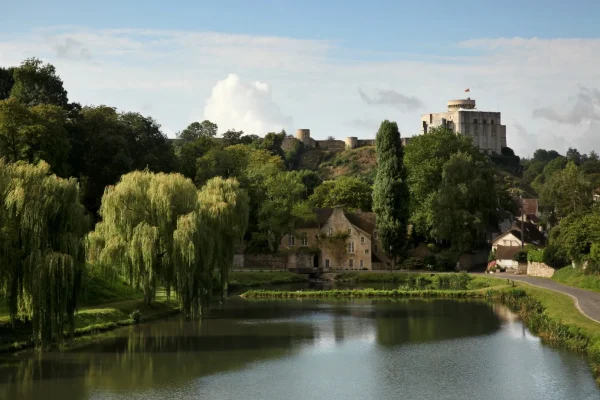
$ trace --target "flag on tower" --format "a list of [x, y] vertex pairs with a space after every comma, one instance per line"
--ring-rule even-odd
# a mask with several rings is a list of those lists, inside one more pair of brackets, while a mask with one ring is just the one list
[[468, 89], [465, 89], [465, 92], [470, 92], [470, 91], [469, 87]]

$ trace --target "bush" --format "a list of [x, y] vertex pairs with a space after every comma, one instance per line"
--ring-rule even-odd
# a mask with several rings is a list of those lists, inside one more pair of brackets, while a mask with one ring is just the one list
[[436, 267], [436, 262], [437, 261], [435, 255], [430, 254], [430, 255], [425, 256], [424, 260], [423, 261], [425, 265], [426, 266]]
[[495, 249], [491, 251], [488, 256], [488, 263], [496, 260], [496, 251]]
[[139, 323], [141, 319], [142, 316], [140, 311], [136, 309], [130, 314], [129, 318], [135, 323]]
[[536, 249], [534, 250], [530, 250], [527, 254], [527, 261], [532, 262], [536, 262], [543, 263], [544, 261], [544, 250], [540, 249]]
[[543, 255], [543, 262], [549, 266], [558, 269], [562, 268], [570, 264], [566, 257], [562, 252], [559, 247], [551, 243], [545, 248]]
[[436, 269], [438, 271], [453, 271], [455, 268], [459, 257], [458, 253], [448, 252], [443, 252], [437, 256]]
[[419, 258], [413, 257], [409, 257], [404, 260], [401, 265], [402, 270], [403, 269], [414, 270], [423, 269], [424, 267], [424, 261]]

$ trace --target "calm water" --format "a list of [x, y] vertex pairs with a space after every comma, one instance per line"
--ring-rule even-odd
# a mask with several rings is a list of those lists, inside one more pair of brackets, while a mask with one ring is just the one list
[[577, 400], [600, 399], [600, 395], [585, 359], [580, 355], [547, 347], [530, 335], [505, 307], [478, 302], [463, 302], [447, 300], [423, 301], [362, 300], [352, 301], [268, 301], [252, 302], [233, 298], [220, 309], [215, 309], [202, 321], [178, 318], [130, 327], [99, 336], [99, 340], [75, 351], [37, 355], [31, 352], [0, 358], [0, 399], [187, 399], [489, 399], [526, 400], [544, 399]]

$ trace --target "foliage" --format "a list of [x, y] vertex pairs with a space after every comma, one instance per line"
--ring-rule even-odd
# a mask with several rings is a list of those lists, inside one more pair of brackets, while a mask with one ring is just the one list
[[600, 276], [597, 274], [589, 274], [580, 268], [565, 267], [558, 270], [552, 275], [552, 280], [567, 285], [584, 289], [600, 292]]
[[63, 108], [67, 108], [68, 102], [67, 91], [64, 89], [62, 80], [58, 77], [54, 66], [50, 64], [44, 64], [41, 60], [34, 58], [29, 58], [22, 62], [20, 66], [14, 69], [13, 74], [14, 84], [11, 90], [11, 98], [27, 106], [45, 105], [54, 105]]
[[377, 163], [378, 167], [373, 188], [373, 210], [377, 216], [377, 231], [384, 250], [394, 261], [404, 250], [407, 242], [407, 225], [409, 217], [409, 192], [407, 184], [407, 176], [404, 164], [404, 150], [400, 138], [400, 133], [396, 123], [386, 120], [381, 123], [376, 139]]
[[551, 175], [543, 186], [540, 195], [540, 205], [544, 207], [554, 220], [558, 221], [570, 214], [582, 211], [590, 207], [592, 203], [591, 185], [582, 172], [578, 170], [576, 166], [573, 162], [569, 162], [564, 170], [558, 171]]
[[572, 260], [578, 263], [584, 261], [589, 256], [591, 249], [592, 243], [600, 243], [600, 230], [597, 229], [600, 224], [600, 210], [596, 207], [590, 212], [586, 212], [574, 213], [561, 220], [559, 225], [552, 230], [550, 236], [550, 244], [556, 247], [555, 254], [560, 258]]
[[495, 185], [493, 173], [488, 163], [478, 161], [468, 154], [460, 152], [451, 156], [442, 168], [442, 182], [431, 204], [431, 219], [432, 225], [430, 233], [432, 237], [438, 240], [450, 243], [453, 249], [463, 252], [470, 251], [485, 243], [485, 235], [488, 225], [496, 221], [496, 206]]
[[545, 250], [541, 249], [534, 249], [527, 252], [527, 261], [530, 262], [536, 262], [543, 263], [544, 261], [544, 254]]
[[496, 250], [494, 249], [489, 253], [488, 258], [488, 263], [496, 260], [497, 258], [496, 254]]
[[0, 100], [4, 100], [9, 97], [14, 83], [13, 72], [14, 74], [14, 67], [10, 67], [6, 68], [0, 67]]
[[191, 181], [178, 174], [155, 174], [148, 171], [136, 171], [123, 176], [116, 186], [107, 188], [103, 197], [100, 211], [103, 221], [97, 224], [94, 232], [88, 235], [89, 260], [106, 275], [116, 275], [125, 279], [134, 287], [139, 287], [143, 290], [146, 304], [154, 299], [157, 285], [165, 286], [168, 294], [172, 289], [177, 291], [179, 301], [183, 311], [189, 314], [194, 314], [200, 311], [201, 304], [212, 294], [212, 275], [219, 274], [222, 285], [226, 281], [228, 269], [232, 262], [234, 248], [246, 228], [248, 213], [247, 196], [235, 180], [212, 179], [199, 193]]
[[139, 323], [142, 317], [141, 313], [139, 309], [135, 309], [129, 316], [129, 317], [133, 322], [134, 323]]
[[0, 294], [7, 298], [12, 322], [20, 313], [31, 319], [35, 344], [45, 345], [62, 338], [65, 328], [74, 329], [73, 318], [83, 274], [85, 269], [83, 239], [87, 226], [83, 208], [79, 201], [79, 187], [74, 179], [65, 180], [50, 174], [50, 166], [42, 161], [36, 166], [22, 163], [8, 164], [0, 159]]
[[347, 176], [342, 176], [336, 180], [326, 181], [316, 188], [313, 195], [309, 199], [312, 206], [319, 208], [341, 206], [346, 210], [351, 211], [359, 210], [366, 211], [370, 211], [372, 200], [372, 191], [371, 186], [358, 178]]
[[566, 255], [562, 249], [558, 246], [553, 243], [549, 243], [544, 250], [543, 257], [543, 262], [547, 265], [553, 268], [558, 269], [562, 268], [569, 264]]
[[[462, 249], [472, 248], [482, 241], [483, 226], [493, 214], [494, 209], [490, 206], [496, 204], [496, 190], [490, 168], [485, 158], [473, 144], [470, 138], [456, 134], [445, 128], [432, 128], [427, 134], [415, 137], [406, 148], [405, 162], [408, 173], [408, 183], [410, 190], [410, 200], [411, 220], [417, 233], [426, 238], [450, 241], [454, 247]], [[445, 213], [451, 216], [446, 222]], [[442, 226], [436, 226], [439, 221], [443, 222]]]
[[31, 163], [36, 163], [43, 160], [49, 163], [53, 171], [62, 176], [66, 175], [67, 169], [66, 163], [69, 151], [69, 143], [66, 131], [64, 127], [66, 120], [66, 112], [60, 108], [52, 105], [40, 105], [33, 107], [28, 107], [13, 99], [0, 101], [0, 158], [4, 157], [8, 162], [25, 161]]
[[502, 155], [506, 157], [510, 157], [515, 156], [515, 154], [513, 150], [509, 147], [502, 147], [501, 151]]
[[217, 124], [211, 122], [211, 121], [206, 120], [201, 123], [199, 122], [194, 122], [190, 124], [187, 128], [177, 134], [177, 138], [183, 143], [187, 143], [192, 142], [202, 137], [212, 138], [217, 135], [218, 128]]

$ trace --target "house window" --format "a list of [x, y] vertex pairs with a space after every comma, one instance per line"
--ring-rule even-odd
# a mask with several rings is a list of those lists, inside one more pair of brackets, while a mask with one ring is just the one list
[[333, 234], [333, 228], [329, 227], [331, 228], [328, 228], [328, 236], [332, 236]]
[[349, 268], [352, 268], [350, 269], [354, 268], [354, 261], [353, 259], [349, 259], [348, 264]]
[[353, 241], [348, 243], [348, 252], [350, 253], [354, 253], [354, 243]]
[[308, 246], [308, 238], [306, 233], [303, 233], [302, 235], [302, 239], [301, 246], [305, 247]]
[[365, 249], [364, 252], [365, 254], [369, 254], [369, 249]]
[[483, 124], [486, 124], [487, 122], [487, 120], [485, 119], [483, 119]]
[[365, 242], [365, 237], [363, 236], [361, 236], [361, 244], [364, 244]]
[[491, 125], [494, 125], [494, 121], [493, 118], [491, 121]]
[[378, 252], [376, 251], [378, 251], [378, 247], [376, 244], [374, 247], [374, 251]]
[[351, 235], [352, 233], [352, 231], [349, 227], [347, 230], [348, 235]]
[[374, 232], [373, 235], [373, 236], [376, 240], [378, 237], [378, 232]]
[[473, 123], [476, 124], [478, 123], [478, 120], [476, 119], [474, 119]]
[[360, 263], [360, 268], [363, 268], [364, 266], [364, 260], [361, 259], [359, 265]]
[[288, 245], [291, 247], [295, 246], [295, 238], [293, 234], [290, 234], [288, 238]]
[[510, 244], [511, 244], [509, 240], [503, 240], [503, 245], [506, 246], [510, 246]]
[[325, 267], [328, 268], [330, 267], [330, 261], [329, 259], [325, 259]]

